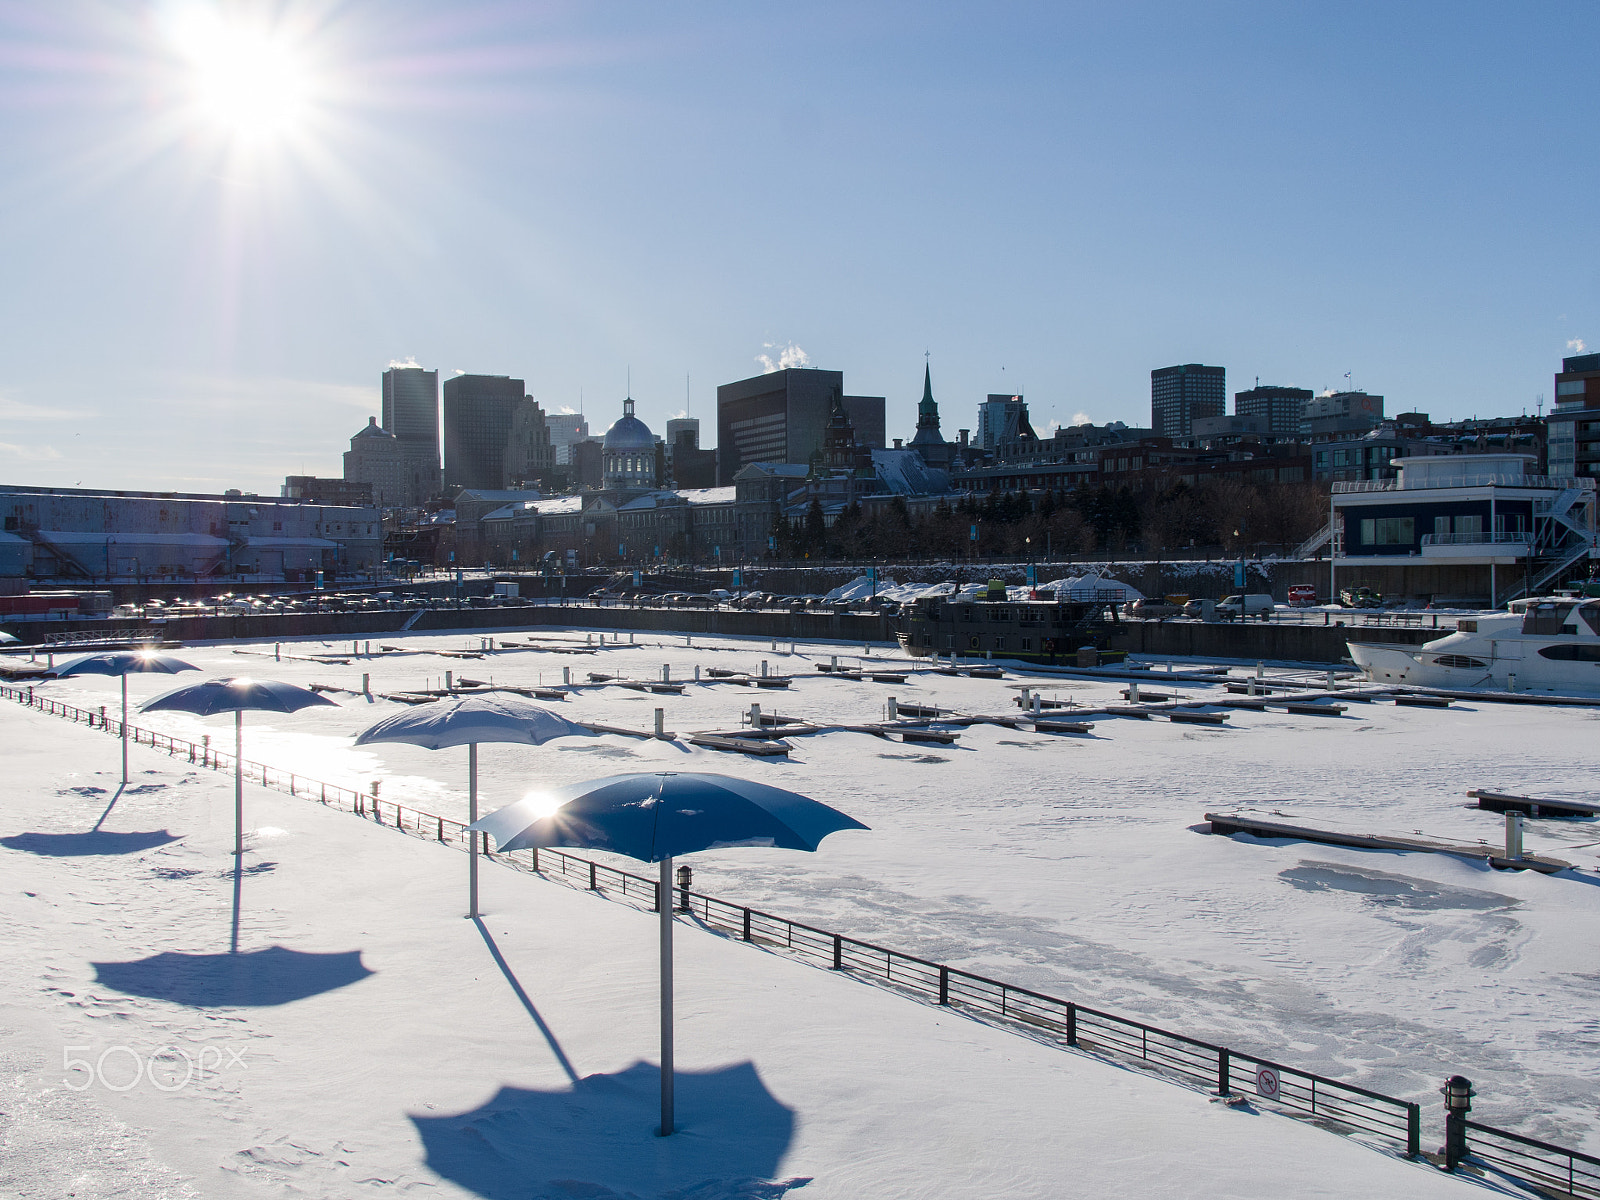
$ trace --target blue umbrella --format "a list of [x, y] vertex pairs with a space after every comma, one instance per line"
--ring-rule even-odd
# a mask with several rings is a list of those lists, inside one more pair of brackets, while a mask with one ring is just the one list
[[128, 784], [128, 710], [127, 675], [135, 673], [176, 673], [182, 671], [199, 669], [191, 664], [153, 649], [135, 651], [119, 651], [83, 656], [55, 668], [51, 673], [58, 678], [86, 674], [95, 674], [121, 677], [121, 702], [122, 784]]
[[646, 862], [659, 862], [661, 1037], [661, 1135], [674, 1132], [673, 1094], [672, 969], [672, 860], [675, 855], [732, 847], [766, 846], [814, 852], [827, 834], [848, 829], [868, 829], [864, 824], [818, 801], [767, 785], [717, 774], [664, 772], [619, 775], [537, 793], [488, 815], [470, 827], [493, 836], [501, 851], [540, 847], [575, 847], [611, 851]]
[[291, 713], [307, 707], [323, 705], [336, 706], [332, 701], [313, 691], [283, 682], [235, 678], [208, 680], [176, 689], [142, 705], [142, 711], [179, 711], [205, 716], [234, 712], [236, 731], [236, 790], [235, 803], [236, 823], [235, 856], [242, 856], [242, 716], [245, 709]]
[[[596, 731], [516, 696], [487, 695], [453, 698], [426, 704], [392, 715], [359, 734], [353, 743], [358, 746], [385, 742], [417, 745], [432, 750], [468, 745], [469, 826], [478, 819], [478, 774], [477, 745], [488, 741], [540, 745], [555, 738], [569, 736], [595, 736]], [[478, 870], [479, 832], [469, 833], [469, 917], [478, 916]]]

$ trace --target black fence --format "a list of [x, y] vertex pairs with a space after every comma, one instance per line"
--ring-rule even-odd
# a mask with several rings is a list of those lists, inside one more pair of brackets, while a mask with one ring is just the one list
[[1469, 1158], [1519, 1181], [1530, 1183], [1543, 1190], [1573, 1197], [1600, 1198], [1600, 1158], [1476, 1122], [1467, 1120]]
[[[1421, 1153], [1421, 1105], [1218, 1044], [685, 889], [673, 888], [676, 905], [710, 929], [876, 983], [912, 997], [997, 1020], [1042, 1040], [1147, 1069], [1222, 1097], [1244, 1099], [1347, 1135], [1357, 1135], [1413, 1158]], [[1600, 1158], [1468, 1120], [1472, 1158], [1514, 1179], [1588, 1200], [1600, 1200]], [[428, 840], [467, 846], [465, 823], [388, 801], [375, 794], [329, 784], [246, 760], [242, 772], [252, 783], [345, 810]], [[485, 847], [484, 855], [511, 866], [656, 907], [660, 902], [658, 880], [552, 848], [500, 854]], [[0, 686], [0, 696], [119, 737], [121, 724], [102, 709], [83, 709], [40, 696], [30, 687]], [[129, 726], [130, 740], [213, 769], [232, 771], [235, 758], [209, 746]]]

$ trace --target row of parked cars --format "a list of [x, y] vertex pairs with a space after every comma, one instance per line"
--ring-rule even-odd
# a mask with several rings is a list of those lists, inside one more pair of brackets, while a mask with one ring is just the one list
[[724, 607], [745, 610], [767, 610], [882, 613], [892, 615], [900, 610], [897, 602], [880, 597], [851, 600], [831, 600], [818, 596], [785, 595], [766, 592], [752, 592], [739, 595], [720, 589], [705, 593], [650, 593], [629, 588], [615, 590], [603, 588], [590, 593], [589, 599], [598, 603], [619, 603], [645, 607], [682, 607], [701, 608]]

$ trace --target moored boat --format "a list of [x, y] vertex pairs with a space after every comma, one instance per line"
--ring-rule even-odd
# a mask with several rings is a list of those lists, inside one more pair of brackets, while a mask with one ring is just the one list
[[1563, 693], [1600, 693], [1600, 600], [1557, 596], [1515, 600], [1506, 612], [1460, 619], [1456, 631], [1417, 647], [1351, 641], [1348, 646], [1352, 659], [1372, 683], [1442, 688], [1472, 688]]

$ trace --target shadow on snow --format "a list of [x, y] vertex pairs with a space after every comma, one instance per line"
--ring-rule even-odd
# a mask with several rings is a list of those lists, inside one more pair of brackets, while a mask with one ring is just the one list
[[0, 838], [0, 844], [8, 848], [44, 856], [62, 857], [130, 854], [178, 841], [176, 836], [163, 829], [149, 832], [107, 832], [101, 831], [59, 834], [43, 833], [24, 833]]
[[190, 954], [166, 952], [137, 961], [93, 963], [99, 983], [127, 994], [166, 1000], [193, 1007], [273, 1006], [285, 1004], [356, 983], [373, 973], [361, 963], [361, 952], [307, 953], [276, 946], [244, 953]]
[[659, 1068], [640, 1061], [620, 1073], [590, 1075], [557, 1092], [504, 1087], [480, 1108], [455, 1115], [412, 1116], [433, 1171], [482, 1197], [558, 1200], [774, 1200], [809, 1182], [805, 1177], [772, 1182], [794, 1135], [794, 1113], [770, 1093], [749, 1061], [705, 1072], [676, 1072], [678, 1132], [669, 1138], [659, 1138]]

